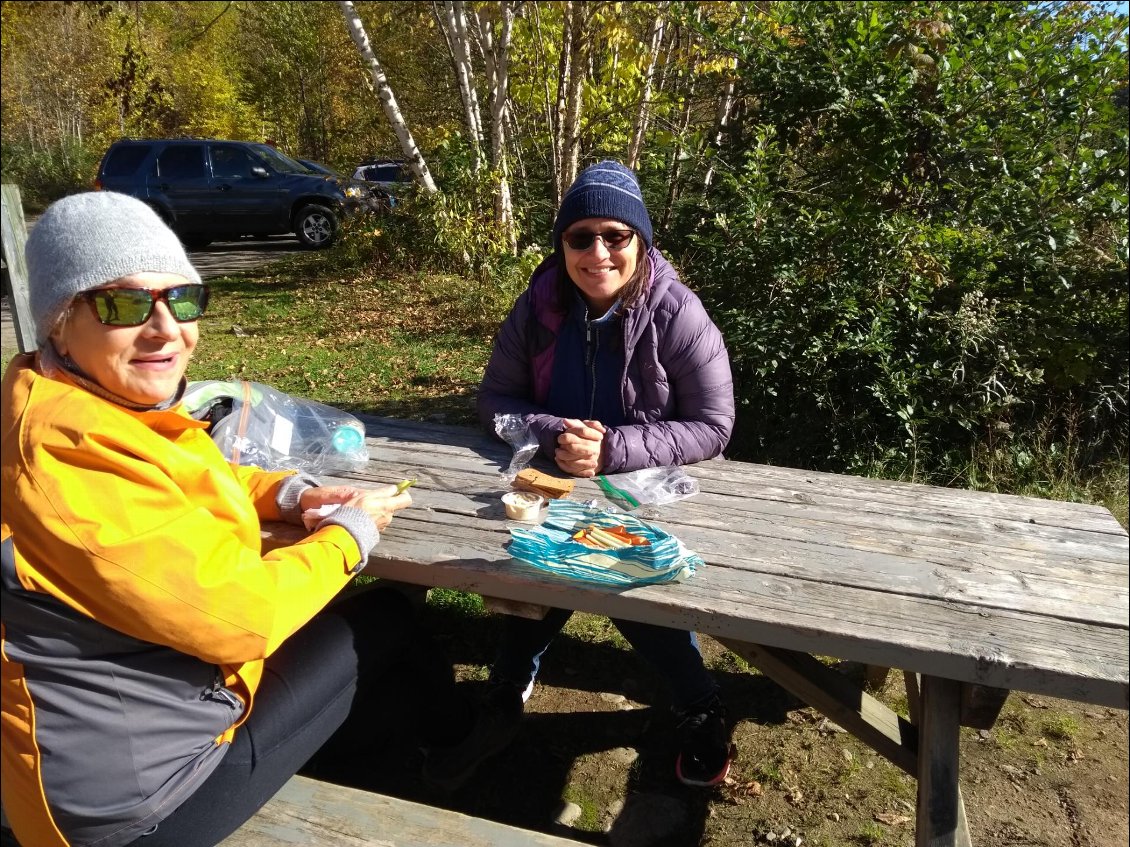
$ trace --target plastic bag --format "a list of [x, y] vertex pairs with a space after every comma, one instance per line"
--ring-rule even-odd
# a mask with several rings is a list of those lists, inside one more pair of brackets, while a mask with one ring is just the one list
[[[686, 549], [678, 538], [631, 515], [616, 514], [588, 505], [566, 500], [554, 500], [549, 503], [547, 516], [542, 524], [531, 529], [511, 528], [510, 556], [537, 569], [570, 579], [606, 585], [629, 586], [683, 581], [693, 575], [698, 567], [704, 564], [700, 557]], [[648, 544], [617, 549], [596, 550], [574, 540], [574, 532], [593, 525], [602, 528], [618, 526], [647, 539]]]
[[700, 492], [698, 483], [679, 466], [663, 466], [643, 469], [625, 473], [598, 476], [596, 480], [603, 492], [619, 506], [629, 510], [645, 505], [661, 505], [690, 497]]
[[210, 421], [210, 435], [231, 464], [259, 466], [265, 470], [299, 470], [314, 474], [345, 470], [361, 470], [369, 460], [364, 427], [360, 420], [351, 414], [317, 402], [293, 396], [258, 382], [209, 380], [190, 383], [183, 398], [184, 406], [194, 418]]
[[523, 415], [497, 413], [494, 417], [494, 426], [496, 434], [504, 441], [511, 445], [513, 453], [509, 467], [501, 473], [508, 481], [512, 481], [515, 475], [531, 463], [540, 445], [533, 436]]

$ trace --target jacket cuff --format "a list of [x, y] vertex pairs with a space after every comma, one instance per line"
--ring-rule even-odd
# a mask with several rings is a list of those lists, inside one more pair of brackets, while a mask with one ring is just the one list
[[536, 433], [542, 455], [551, 461], [555, 461], [555, 452], [557, 448], [557, 439], [565, 430], [563, 419], [559, 418], [552, 418], [552, 423], [548, 423], [538, 426]]
[[360, 551], [360, 560], [351, 568], [351, 573], [355, 573], [362, 569], [366, 564], [371, 551], [379, 541], [380, 535], [372, 519], [366, 511], [360, 508], [342, 506], [318, 523], [315, 529], [320, 529], [326, 526], [334, 525], [342, 527], [353, 537]]
[[299, 504], [302, 493], [310, 488], [319, 486], [317, 479], [307, 474], [299, 473], [282, 479], [276, 494], [276, 503], [282, 520], [293, 524], [302, 525], [302, 511]]

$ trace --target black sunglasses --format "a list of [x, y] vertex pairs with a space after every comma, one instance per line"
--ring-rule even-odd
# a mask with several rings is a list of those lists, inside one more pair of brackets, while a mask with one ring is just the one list
[[108, 287], [82, 292], [78, 296], [87, 301], [101, 324], [111, 326], [140, 326], [148, 321], [157, 302], [164, 301], [175, 320], [180, 323], [195, 321], [204, 313], [209, 297], [209, 288], [202, 284], [185, 284], [162, 289], [154, 289], [127, 287]]
[[609, 230], [598, 233], [585, 230], [580, 230], [567, 233], [562, 236], [563, 242], [571, 249], [578, 251], [584, 251], [590, 249], [598, 237], [608, 250], [623, 250], [630, 244], [635, 234], [635, 230], [627, 229], [625, 230]]

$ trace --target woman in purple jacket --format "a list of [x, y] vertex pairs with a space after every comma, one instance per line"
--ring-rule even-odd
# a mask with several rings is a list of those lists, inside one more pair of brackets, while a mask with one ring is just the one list
[[[731, 373], [724, 341], [697, 296], [678, 280], [676, 272], [652, 245], [652, 226], [637, 182], [630, 169], [609, 160], [584, 169], [564, 197], [553, 228], [554, 253], [541, 264], [498, 332], [479, 392], [477, 411], [489, 430], [497, 413], [523, 414], [543, 452], [565, 472], [580, 477], [696, 462], [720, 455], [731, 434], [735, 413]], [[618, 629], [668, 680], [681, 734], [675, 774], [688, 785], [716, 785], [726, 777], [734, 753], [717, 685], [706, 670], [694, 633], [616, 619]], [[429, 763], [432, 781], [451, 787], [461, 784], [482, 760], [511, 742], [546, 648], [572, 615], [570, 610], [552, 610], [541, 622], [509, 616], [503, 645], [490, 674], [492, 683], [478, 730], [453, 754]]]

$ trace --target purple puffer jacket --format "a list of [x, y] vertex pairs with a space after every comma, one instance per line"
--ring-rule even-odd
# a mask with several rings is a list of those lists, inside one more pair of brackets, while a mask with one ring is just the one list
[[[674, 268], [652, 247], [653, 276], [643, 301], [628, 311], [623, 319], [625, 364], [621, 390], [627, 425], [610, 428], [604, 437], [604, 473], [626, 472], [646, 467], [689, 464], [718, 456], [728, 443], [734, 424], [735, 408], [731, 370], [723, 339], [698, 297], [679, 281]], [[554, 310], [557, 257], [552, 255], [540, 265], [499, 330], [478, 392], [478, 416], [491, 433], [495, 413], [524, 414], [544, 456], [553, 459], [557, 437], [563, 430], [562, 419], [544, 407], [554, 366], [557, 333], [566, 315]], [[583, 362], [576, 362], [578, 378], [582, 378]]]

